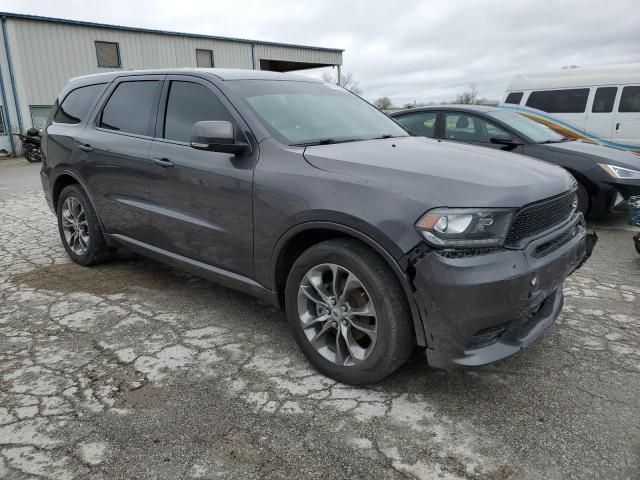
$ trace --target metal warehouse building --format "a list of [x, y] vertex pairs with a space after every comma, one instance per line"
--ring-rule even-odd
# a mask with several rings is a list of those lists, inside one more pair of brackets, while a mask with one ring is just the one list
[[0, 40], [0, 150], [15, 154], [19, 146], [10, 132], [21, 132], [31, 127], [41, 128], [56, 97], [68, 79], [81, 75], [119, 70], [173, 67], [219, 67], [269, 70], [283, 72], [331, 66], [337, 66], [339, 75], [343, 50], [203, 35], [143, 29], [10, 13], [0, 13], [2, 34]]

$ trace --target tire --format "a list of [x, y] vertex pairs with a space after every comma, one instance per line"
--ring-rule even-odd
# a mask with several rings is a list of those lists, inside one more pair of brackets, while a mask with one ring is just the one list
[[636, 235], [635, 237], [634, 235], [634, 242], [635, 248], [638, 254], [640, 254], [640, 235]]
[[578, 183], [577, 189], [578, 203], [578, 211], [582, 212], [585, 217], [590, 213], [591, 203], [590, 197], [588, 192], [582, 183]]
[[[320, 243], [303, 252], [293, 265], [288, 276], [285, 294], [285, 307], [289, 325], [300, 348], [309, 361], [319, 372], [340, 382], [353, 385], [370, 384], [380, 381], [401, 366], [413, 352], [415, 345], [415, 337], [413, 325], [406, 299], [397, 278], [383, 259], [375, 252], [360, 242], [352, 239], [335, 239]], [[322, 300], [320, 290], [338, 300], [333, 307], [329, 307], [330, 301], [317, 303], [318, 299]], [[323, 331], [314, 347], [311, 340]], [[362, 328], [369, 332], [375, 331], [375, 335], [364, 334]], [[334, 290], [333, 278], [339, 279]], [[346, 309], [346, 313], [340, 313], [341, 305]], [[345, 292], [342, 298], [334, 292]], [[368, 309], [368, 315], [360, 316], [356, 312], [366, 313]], [[319, 291], [313, 284], [321, 284]], [[303, 327], [303, 320], [310, 323]]]
[[[68, 255], [75, 263], [85, 266], [91, 266], [111, 259], [115, 251], [106, 244], [97, 215], [85, 191], [79, 185], [75, 184], [64, 188], [59, 196], [56, 209], [60, 236]], [[76, 230], [77, 225], [76, 235], [68, 232]], [[77, 209], [78, 205], [82, 210]]]
[[41, 159], [39, 153], [36, 149], [27, 149], [29, 150], [25, 150], [24, 155], [26, 160], [31, 163], [37, 163], [41, 161]]

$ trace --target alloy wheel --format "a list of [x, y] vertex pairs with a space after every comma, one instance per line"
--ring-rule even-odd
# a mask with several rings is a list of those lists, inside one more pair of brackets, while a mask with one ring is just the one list
[[377, 337], [378, 325], [374, 304], [365, 287], [355, 274], [340, 265], [332, 264], [321, 264], [310, 269], [302, 279], [298, 292], [298, 314], [304, 332], [312, 347], [327, 360], [341, 366], [354, 366], [366, 360], [374, 349]]
[[88, 251], [90, 239], [88, 222], [86, 213], [80, 202], [77, 198], [70, 196], [64, 200], [61, 216], [63, 233], [67, 244], [73, 253], [79, 256], [85, 255]]

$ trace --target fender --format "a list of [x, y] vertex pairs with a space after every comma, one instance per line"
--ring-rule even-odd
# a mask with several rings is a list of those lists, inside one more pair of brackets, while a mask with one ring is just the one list
[[[58, 170], [52, 173], [52, 178], [50, 182], [50, 196], [53, 203], [53, 195], [54, 187], [60, 176], [67, 175], [73, 177], [82, 188], [88, 197], [92, 207], [96, 213], [101, 229], [103, 233], [108, 233], [105, 228], [100, 215], [93, 198], [86, 184], [80, 175], [74, 171], [66, 167], [61, 167], [61, 170]], [[109, 236], [105, 235], [105, 238], [110, 246], [114, 246], [113, 242], [109, 240]], [[54, 212], [57, 208], [57, 205], [53, 204]]]
[[422, 317], [421, 312], [416, 303], [413, 294], [414, 288], [406, 272], [408, 265], [406, 255], [397, 260], [379, 243], [369, 236], [354, 228], [344, 224], [326, 221], [314, 221], [298, 224], [292, 227], [281, 236], [274, 249], [271, 260], [271, 279], [273, 287], [277, 286], [277, 269], [278, 261], [283, 250], [290, 240], [298, 234], [308, 230], [319, 229], [330, 230], [348, 235], [361, 241], [377, 252], [393, 270], [401, 285], [410, 308], [418, 346], [426, 346], [426, 337], [424, 325], [426, 318]]

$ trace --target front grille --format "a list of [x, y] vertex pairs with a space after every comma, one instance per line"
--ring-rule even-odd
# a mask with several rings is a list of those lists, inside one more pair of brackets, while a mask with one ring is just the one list
[[569, 191], [561, 195], [526, 206], [517, 213], [507, 234], [505, 241], [505, 246], [510, 247], [517, 247], [523, 239], [531, 237], [544, 231], [569, 219], [575, 211], [577, 203], [577, 195], [575, 191]]
[[465, 258], [494, 253], [501, 251], [501, 248], [495, 247], [491, 247], [475, 248], [469, 247], [471, 248], [444, 249], [438, 249], [434, 250], [436, 254], [446, 258]]
[[549, 254], [558, 249], [575, 237], [578, 232], [578, 227], [574, 227], [573, 229], [543, 244], [539, 245], [536, 249], [534, 253], [534, 257], [541, 258]]

